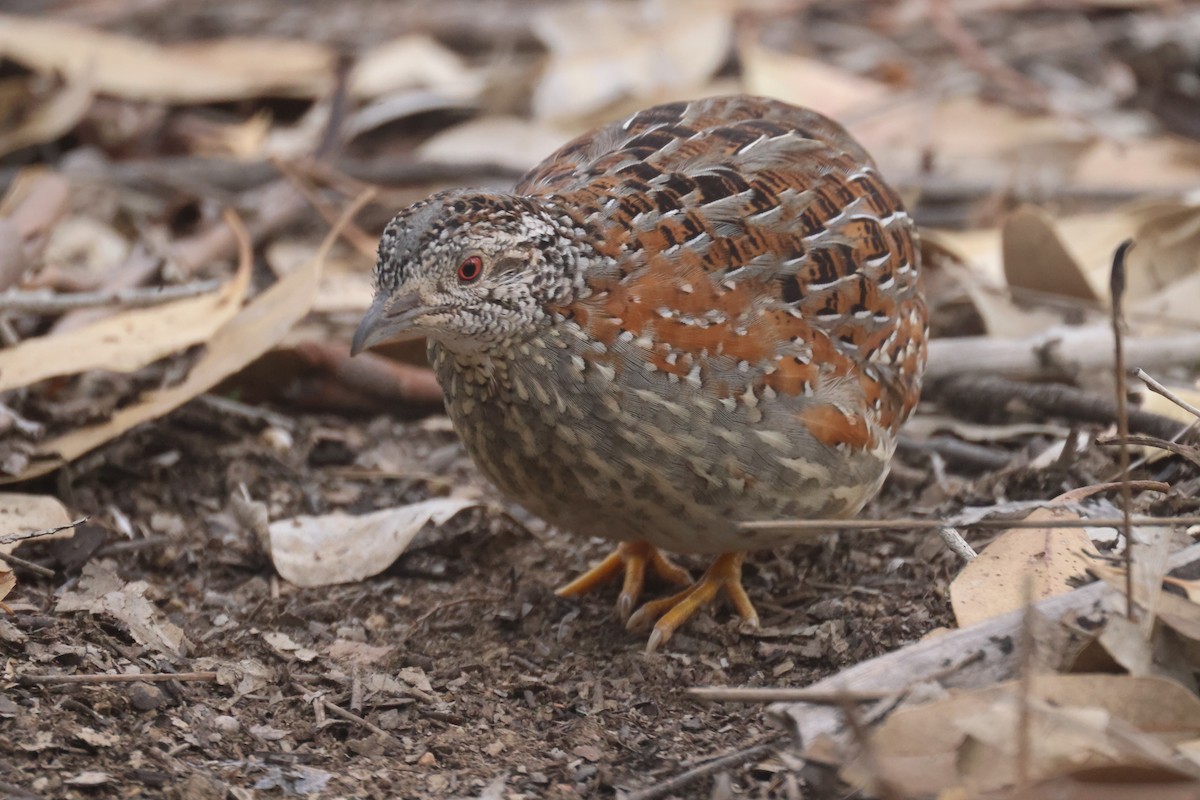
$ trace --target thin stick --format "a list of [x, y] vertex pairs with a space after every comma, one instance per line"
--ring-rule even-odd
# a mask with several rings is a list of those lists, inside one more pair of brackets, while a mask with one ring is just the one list
[[0, 561], [4, 561], [12, 566], [19, 567], [24, 569], [46, 577], [54, 577], [55, 571], [11, 554], [0, 552]]
[[295, 420], [282, 414], [225, 397], [208, 393], [195, 398], [196, 402], [218, 412], [247, 419], [256, 422], [263, 423], [286, 430], [293, 430], [296, 426]]
[[358, 724], [397, 747], [402, 747], [401, 742], [388, 732], [358, 715], [322, 698], [321, 702], [326, 712], [341, 719]]
[[676, 792], [696, 780], [722, 769], [738, 766], [775, 750], [780, 737], [712, 759], [689, 769], [667, 780], [653, 786], [625, 795], [626, 800], [654, 800]]
[[491, 595], [470, 595], [441, 603], [431, 608], [422, 614], [410, 624], [410, 629], [414, 629], [418, 627], [434, 615], [452, 607], [477, 602], [488, 602], [497, 603], [503, 600], [503, 596]]
[[[1196, 447], [1174, 441], [1165, 440], [1157, 437], [1131, 435], [1126, 438], [1126, 444], [1134, 446], [1142, 446], [1165, 450], [1187, 459], [1200, 467], [1200, 452]], [[1118, 438], [1096, 438], [1095, 443], [1102, 446], [1108, 446], [1112, 445], [1121, 446], [1122, 442]]]
[[[285, 161], [279, 158], [272, 158], [272, 163], [307, 201], [314, 210], [331, 226], [337, 222], [339, 216], [337, 210], [322, 198], [318, 192], [307, 182], [306, 177], [297, 164]], [[377, 240], [365, 232], [350, 219], [343, 224], [340, 234], [360, 255], [373, 260], [376, 254]]]
[[886, 777], [882, 768], [866, 726], [860, 717], [857, 709], [852, 703], [843, 703], [840, 707], [854, 741], [858, 744], [865, 769], [875, 780], [874, 790], [884, 800], [900, 800], [900, 794]]
[[51, 528], [20, 533], [8, 534], [0, 537], [0, 545], [3, 545], [49, 535], [65, 530], [76, 527], [88, 521], [91, 517], [85, 516], [64, 525]]
[[1166, 398], [1181, 408], [1200, 419], [1200, 409], [1179, 397], [1155, 379], [1148, 374], [1143, 369], [1137, 368], [1134, 373], [1149, 389]]
[[94, 674], [72, 675], [30, 674], [17, 676], [18, 683], [27, 684], [44, 684], [48, 683], [67, 684], [97, 684], [146, 682], [153, 683], [173, 681], [200, 681], [209, 682], [217, 680], [218, 672], [205, 672], [126, 674]]
[[126, 308], [138, 308], [152, 306], [214, 292], [221, 286], [221, 280], [207, 280], [181, 285], [60, 293], [47, 290], [24, 290], [10, 289], [0, 294], [0, 312], [61, 313], [78, 309], [111, 306]]
[[[1067, 519], [1056, 520], [1000, 519], [986, 519], [960, 522], [915, 518], [902, 518], [890, 520], [825, 520], [815, 519], [775, 520], [740, 523], [740, 529], [773, 530], [815, 530], [872, 531], [909, 530], [916, 531], [939, 530], [948, 526], [976, 529], [1022, 529], [1116, 527], [1126, 524], [1126, 517], [1113, 518]], [[1132, 517], [1127, 521], [1133, 526], [1188, 526], [1200, 524], [1200, 516], [1183, 516], [1152, 517], [1144, 516]]]
[[939, 535], [951, 551], [958, 555], [965, 561], [969, 562], [975, 559], [978, 554], [954, 527], [945, 526], [938, 529]]
[[1032, 732], [1031, 699], [1034, 649], [1035, 641], [1033, 630], [1035, 615], [1033, 595], [1033, 582], [1030, 573], [1024, 573], [1022, 586], [1024, 609], [1019, 644], [1019, 702], [1017, 724], [1017, 785], [1020, 790], [1027, 787], [1030, 781], [1031, 741]]
[[1134, 546], [1131, 517], [1132, 492], [1128, 482], [1130, 465], [1129, 446], [1129, 427], [1123, 334], [1122, 302], [1126, 284], [1125, 273], [1126, 256], [1133, 245], [1133, 239], [1127, 239], [1119, 245], [1114, 255], [1110, 278], [1110, 286], [1112, 305], [1112, 327], [1114, 339], [1114, 370], [1116, 382], [1117, 423], [1120, 443], [1119, 454], [1123, 531], [1126, 542], [1125, 552], [1127, 617], [1134, 621], [1136, 617], [1133, 595], [1133, 552]]
[[741, 702], [750, 703], [793, 702], [841, 706], [848, 702], [853, 703], [863, 703], [876, 702], [894, 697], [896, 692], [850, 691], [816, 691], [805, 688], [741, 688], [719, 687], [699, 687], [687, 690], [688, 694], [698, 699], [713, 702]]

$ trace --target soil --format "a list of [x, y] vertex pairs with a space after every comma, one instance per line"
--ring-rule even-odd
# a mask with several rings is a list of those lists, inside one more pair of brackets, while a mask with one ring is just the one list
[[[727, 608], [718, 607], [687, 624], [660, 653], [644, 654], [645, 634], [626, 632], [614, 612], [616, 588], [577, 600], [559, 599], [552, 589], [605, 555], [610, 544], [556, 532], [502, 502], [475, 472], [443, 416], [412, 422], [299, 416], [289, 436], [194, 402], [162, 421], [145, 426], [57, 476], [56, 489], [72, 510], [94, 517], [70, 546], [48, 542], [20, 551], [60, 569], [58, 579], [25, 579], [10, 599], [16, 614], [1, 622], [0, 736], [10, 757], [0, 761], [0, 789], [15, 797], [429, 797], [548, 798], [609, 797], [654, 786], [704, 760], [782, 736], [759, 705], [698, 703], [686, 690], [701, 686], [800, 686], [903, 644], [950, 620], [945, 588], [955, 563], [934, 536], [870, 533], [834, 536], [750, 557], [745, 581], [763, 620], [760, 630], [743, 630]], [[421, 534], [399, 561], [376, 578], [331, 588], [298, 589], [278, 579], [235, 495], [265, 502], [271, 519], [340, 509], [361, 512], [451, 493], [484, 495], [488, 505]], [[147, 584], [146, 596], [186, 634], [185, 654], [176, 659], [137, 644], [127, 628], [103, 616], [55, 612], [56, 595], [78, 588], [83, 563]], [[662, 796], [846, 797], [829, 774], [791, 771], [770, 753]], [[84, 684], [30, 682], [30, 674], [215, 672], [217, 680]], [[868, 515], [907, 514], [914, 493], [912, 464], [887, 485]]]

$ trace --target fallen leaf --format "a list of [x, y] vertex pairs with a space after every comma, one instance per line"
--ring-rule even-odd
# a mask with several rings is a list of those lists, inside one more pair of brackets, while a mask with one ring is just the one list
[[301, 516], [277, 521], [270, 524], [270, 543], [271, 557], [279, 574], [292, 583], [304, 588], [356, 581], [382, 572], [402, 554], [416, 534], [427, 524], [440, 525], [462, 511], [480, 505], [478, 501], [453, 498], [441, 498], [361, 515], [353, 515], [340, 512], [317, 517]]
[[132, 309], [67, 332], [28, 339], [0, 352], [0, 392], [26, 386], [45, 379], [99, 369], [125, 373], [134, 371], [171, 354], [208, 340], [239, 311], [252, 273], [253, 255], [246, 239], [239, 255], [238, 269], [233, 279], [215, 292], [146, 308]]
[[328, 647], [327, 654], [331, 660], [363, 666], [372, 664], [387, 657], [395, 650], [395, 646], [375, 646], [364, 642], [342, 639], [337, 639]]
[[280, 655], [294, 657], [299, 661], [307, 663], [316, 659], [319, 654], [310, 648], [305, 647], [297, 643], [286, 634], [281, 632], [267, 632], [262, 635], [265, 642]]
[[[1093, 674], [1089, 675], [1036, 675], [1029, 681], [1027, 698], [1031, 741], [1026, 764], [1029, 779], [1038, 780], [1081, 769], [1144, 766], [1170, 768], [1174, 762], [1171, 742], [1195, 737], [1200, 730], [1200, 700], [1180, 684], [1165, 679]], [[843, 769], [843, 776], [859, 786], [870, 787], [881, 777], [905, 795], [930, 795], [949, 790], [966, 789], [968, 797], [1014, 784], [1017, 779], [1018, 722], [1023, 684], [1018, 680], [980, 689], [952, 692], [946, 698], [897, 710], [870, 735], [872, 769], [860, 758]]]
[[15, 575], [5, 562], [0, 562], [0, 604], [4, 599], [12, 590], [16, 585]]
[[1200, 301], [1200, 197], [1178, 201], [1136, 202], [1108, 212], [1055, 218], [1041, 210], [1024, 207], [1011, 214], [1003, 230], [1004, 269], [1010, 286], [1062, 294], [1094, 302], [1107, 302], [1109, 275], [1113, 254], [1122, 241], [1132, 238], [1136, 244], [1127, 257], [1126, 307], [1142, 316], [1189, 320]]
[[86, 726], [74, 731], [74, 737], [85, 744], [95, 748], [104, 747], [110, 747], [120, 743], [120, 738], [116, 733], [110, 732], [102, 732]]
[[[43, 530], [64, 526], [71, 522], [67, 509], [57, 498], [47, 495], [39, 495], [15, 493], [0, 493], [0, 552], [11, 553], [21, 542], [3, 542], [5, 536]], [[74, 529], [67, 529], [38, 539], [65, 539], [73, 537]]]
[[418, 157], [424, 161], [457, 164], [487, 163], [518, 170], [527, 170], [540, 162], [571, 138], [570, 134], [544, 123], [512, 117], [489, 115], [449, 128], [429, 138], [417, 148]]
[[158, 609], [145, 595], [150, 586], [144, 581], [125, 583], [109, 568], [93, 561], [85, 565], [76, 589], [59, 596], [55, 611], [62, 613], [81, 611], [96, 615], [108, 616], [120, 621], [126, 625], [135, 641], [152, 649], [177, 657], [182, 656], [185, 639], [182, 629], [164, 617]]
[[763, 43], [760, 36], [750, 33], [738, 37], [737, 51], [746, 91], [751, 94], [771, 97], [820, 112], [835, 119], [876, 107], [895, 94], [892, 87], [807, 56], [782, 52]]
[[[1073, 580], [1098, 563], [1098, 557], [1085, 528], [1054, 528], [1054, 520], [1080, 519], [1079, 515], [1061, 506], [1069, 506], [1101, 492], [1114, 490], [1119, 484], [1105, 483], [1075, 488], [1054, 498], [1050, 506], [1033, 510], [1026, 519], [1046, 522], [1046, 528], [1010, 530], [1000, 535], [954, 579], [950, 587], [951, 604], [960, 627], [966, 627], [979, 621], [1025, 607], [1027, 599], [1033, 602], [1070, 591]], [[1160, 545], [1144, 569], [1146, 575], [1157, 573], [1161, 579], [1166, 563], [1166, 549]], [[1151, 491], [1165, 491], [1167, 485], [1150, 481], [1135, 481], [1136, 488]], [[1025, 596], [1026, 575], [1032, 592], [1031, 598]], [[1153, 578], [1139, 578], [1152, 584]]]
[[1003, 261], [1006, 280], [1010, 287], [1075, 298], [1089, 302], [1099, 302], [1101, 298], [1090, 283], [1081, 266], [1072, 256], [1055, 231], [1055, 220], [1046, 211], [1027, 205], [1019, 208], [1008, 216], [1003, 227], [1002, 238]]
[[661, 0], [657, 2], [625, 5], [626, 13], [616, 14], [605, 4], [589, 3], [546, 4], [533, 15], [532, 30], [551, 52], [534, 91], [532, 101], [533, 115], [539, 119], [581, 116], [626, 97], [654, 97], [695, 87], [709, 79], [727, 59], [732, 37], [733, 4], [716, 0]]
[[243, 308], [208, 341], [206, 352], [193, 367], [185, 380], [176, 385], [150, 393], [138, 403], [119, 410], [106, 422], [74, 430], [40, 444], [38, 455], [20, 476], [0, 476], [0, 484], [27, 480], [50, 472], [141, 423], [168, 413], [251, 363], [281, 340], [290, 328], [308, 312], [319, 284], [322, 264], [339, 231], [336, 227], [328, 236], [314, 259], [302, 269], [280, 280]]
[[212, 40], [161, 46], [134, 38], [43, 17], [0, 15], [0, 54], [39, 73], [64, 76], [68, 82], [81, 83], [97, 93], [113, 95], [132, 100], [173, 103], [204, 103], [270, 96], [315, 97], [325, 94], [333, 82], [336, 57], [330, 48], [311, 42], [258, 38]]
[[375, 98], [414, 88], [433, 90], [455, 99], [471, 99], [477, 96], [483, 85], [482, 77], [469, 68], [459, 55], [425, 35], [407, 35], [372, 47], [360, 56], [351, 71], [348, 81], [349, 91], [358, 98]]
[[1030, 581], [1029, 601], [1034, 602], [1070, 591], [1073, 582], [1084, 576], [1090, 561], [1087, 554], [1096, 552], [1086, 531], [1080, 528], [1054, 528], [1054, 520], [1079, 518], [1077, 514], [1061, 510], [1045, 508], [1032, 511], [1026, 519], [1044, 521], [1047, 527], [1036, 529], [1016, 529], [1004, 532], [994, 540], [972, 561], [966, 565], [950, 585], [950, 598], [957, 623], [961, 627], [967, 627], [983, 620], [1026, 606], [1025, 582]]
[[108, 773], [101, 771], [85, 771], [66, 779], [63, 783], [73, 786], [90, 787], [103, 785], [110, 782], [112, 778]]
[[5, 131], [0, 131], [0, 157], [22, 148], [54, 141], [72, 130], [84, 116], [92, 104], [93, 94], [84, 82], [66, 84], [47, 98], [40, 99], [29, 114], [15, 126]]

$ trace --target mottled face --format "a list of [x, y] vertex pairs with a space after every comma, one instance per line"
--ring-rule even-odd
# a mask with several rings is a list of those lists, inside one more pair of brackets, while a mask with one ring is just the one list
[[355, 335], [351, 351], [355, 353], [382, 342], [427, 337], [458, 353], [484, 353], [531, 335], [545, 318], [544, 306], [559, 299], [568, 288], [562, 251], [554, 246], [561, 241], [548, 214], [528, 199], [495, 193], [453, 191], [437, 194], [400, 212], [386, 227], [380, 242], [375, 276], [376, 298]]

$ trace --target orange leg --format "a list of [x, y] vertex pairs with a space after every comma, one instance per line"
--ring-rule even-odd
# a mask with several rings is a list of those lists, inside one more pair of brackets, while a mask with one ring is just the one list
[[658, 618], [647, 643], [646, 652], [653, 652], [662, 644], [669, 640], [675, 630], [711, 601], [723, 590], [739, 616], [750, 624], [757, 625], [759, 616], [741, 584], [741, 572], [745, 554], [736, 552], [723, 554], [712, 563], [701, 579], [683, 591], [671, 597], [648, 602], [629, 618], [627, 628], [631, 630], [644, 629], [653, 620]]
[[645, 542], [622, 542], [615, 551], [598, 564], [573, 581], [557, 590], [556, 594], [561, 597], [575, 597], [589, 592], [612, 580], [624, 570], [624, 582], [617, 606], [621, 620], [628, 619], [642, 591], [647, 566], [665, 581], [684, 586], [691, 584], [691, 578], [687, 571], [664, 556], [656, 548]]

